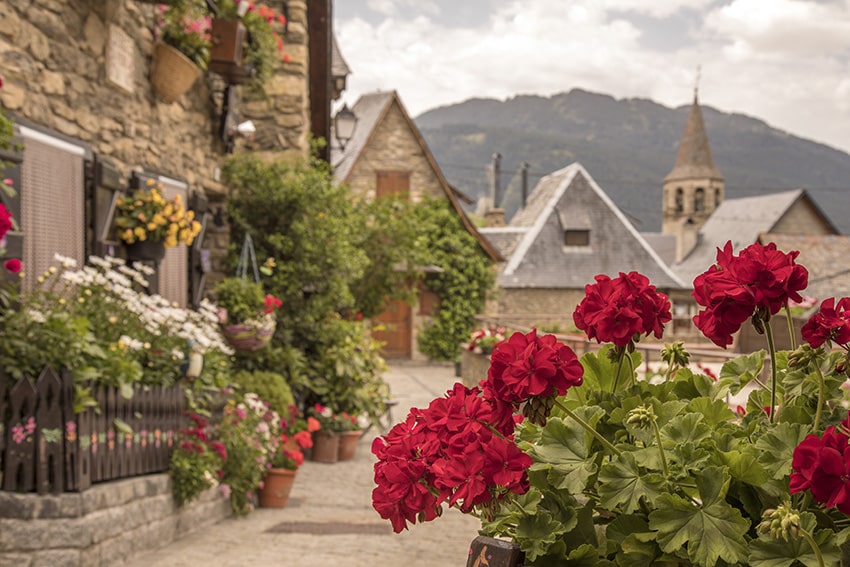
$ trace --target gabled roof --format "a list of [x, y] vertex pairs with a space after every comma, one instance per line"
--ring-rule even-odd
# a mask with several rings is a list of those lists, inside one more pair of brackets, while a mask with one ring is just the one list
[[[685, 287], [607, 195], [579, 163], [574, 163], [541, 179], [530, 196], [527, 205], [516, 214], [507, 228], [481, 230], [486, 235], [495, 237], [509, 257], [498, 278], [499, 285], [506, 288], [580, 288], [593, 281], [597, 274], [606, 274], [614, 277], [619, 272], [639, 271], [648, 277], [653, 284], [662, 289], [680, 289]], [[563, 246], [563, 232], [571, 227], [591, 231], [590, 245], [585, 247]]]
[[378, 92], [361, 96], [352, 109], [358, 120], [351, 140], [346, 144], [344, 152], [332, 143], [331, 150], [331, 159], [334, 177], [341, 182], [347, 182], [358, 162], [393, 105], [396, 104], [420, 147], [426, 160], [435, 174], [442, 189], [460, 218], [465, 228], [478, 242], [487, 255], [496, 263], [504, 260], [499, 252], [478, 230], [468, 217], [460, 205], [456, 191], [449, 184], [418, 129], [400, 99], [397, 92], [395, 90], [386, 92]]
[[772, 242], [776, 244], [777, 248], [785, 252], [796, 250], [801, 253], [795, 261], [809, 270], [809, 284], [803, 295], [817, 298], [819, 302], [829, 297], [850, 297], [850, 267], [847, 263], [847, 258], [850, 258], [850, 236], [840, 235], [793, 235], [769, 233], [759, 235], [759, 242], [765, 244]]
[[665, 178], [665, 182], [673, 180], [699, 178], [723, 179], [723, 177], [714, 165], [700, 107], [695, 93], [694, 98], [680, 143], [675, 164], [672, 170]]
[[[721, 203], [700, 230], [696, 246], [682, 262], [672, 267], [683, 281], [692, 282], [694, 278], [716, 262], [716, 249], [731, 240], [734, 249], [738, 250], [757, 241], [760, 234], [771, 232], [790, 208], [801, 199], [806, 199], [819, 213], [820, 211], [803, 188], [778, 193], [727, 200]], [[832, 223], [821, 213], [826, 223], [832, 228]]]

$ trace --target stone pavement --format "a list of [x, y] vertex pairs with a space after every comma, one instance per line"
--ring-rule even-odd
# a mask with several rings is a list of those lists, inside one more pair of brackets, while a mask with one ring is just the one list
[[[207, 566], [236, 567], [258, 565], [283, 566], [320, 565], [354, 567], [462, 567], [466, 561], [470, 542], [477, 535], [478, 521], [455, 510], [446, 510], [443, 516], [432, 522], [411, 526], [409, 531], [393, 534], [389, 521], [381, 519], [371, 507], [373, 457], [370, 451], [371, 442], [377, 433], [374, 429], [361, 439], [355, 460], [333, 464], [306, 462], [300, 469], [287, 507], [283, 509], [257, 509], [246, 517], [228, 519], [189, 535], [157, 551], [138, 556], [125, 565], [129, 567], [182, 567]], [[403, 420], [409, 407], [424, 407], [435, 397], [442, 395], [456, 380], [453, 366], [406, 362], [391, 362], [385, 377], [398, 404], [393, 410], [394, 421]]]

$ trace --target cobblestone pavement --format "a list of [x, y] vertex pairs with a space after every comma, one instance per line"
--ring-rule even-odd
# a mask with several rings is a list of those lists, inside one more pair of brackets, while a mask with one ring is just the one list
[[[354, 461], [331, 464], [307, 462], [300, 469], [287, 507], [283, 509], [258, 509], [243, 518], [231, 518], [194, 533], [157, 551], [138, 556], [126, 566], [135, 567], [217, 566], [230, 567], [257, 565], [291, 566], [390, 567], [460, 567], [466, 564], [469, 544], [477, 534], [478, 521], [450, 509], [434, 522], [415, 525], [401, 534], [393, 534], [389, 521], [381, 519], [371, 507], [372, 474], [373, 457], [370, 451], [371, 442], [377, 433], [374, 429], [361, 439]], [[393, 410], [393, 419], [398, 422], [405, 417], [410, 406], [423, 407], [433, 398], [443, 394], [457, 379], [451, 366], [403, 362], [392, 363], [385, 377], [398, 404]]]

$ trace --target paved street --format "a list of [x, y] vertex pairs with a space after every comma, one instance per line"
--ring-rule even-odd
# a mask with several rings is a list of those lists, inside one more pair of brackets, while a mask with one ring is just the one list
[[[369, 450], [375, 429], [361, 441], [355, 460], [333, 464], [306, 462], [300, 470], [288, 506], [283, 509], [258, 509], [244, 518], [231, 518], [192, 534], [160, 550], [136, 557], [128, 567], [222, 566], [272, 565], [277, 566], [321, 565], [355, 567], [404, 567], [465, 566], [469, 543], [477, 535], [478, 521], [453, 510], [446, 511], [442, 517], [433, 522], [414, 526], [401, 534], [393, 534], [389, 522], [381, 519], [371, 507], [372, 473], [373, 457]], [[385, 377], [398, 404], [392, 411], [395, 421], [403, 419], [411, 406], [424, 407], [433, 398], [444, 393], [456, 380], [453, 367], [404, 362], [392, 365]]]

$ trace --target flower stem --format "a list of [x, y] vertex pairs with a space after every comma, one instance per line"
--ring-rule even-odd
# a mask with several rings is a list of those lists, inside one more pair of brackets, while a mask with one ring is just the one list
[[784, 308], [789, 332], [791, 348], [792, 351], [797, 349], [793, 320], [790, 309], [786, 301], [785, 307]]
[[771, 393], [770, 412], [769, 419], [770, 423], [775, 423], [776, 407], [776, 387], [777, 377], [775, 353], [775, 346], [770, 323], [767, 321], [764, 325], [765, 334], [767, 339], [771, 366]]
[[820, 567], [825, 567], [824, 559], [817, 543], [809, 532], [802, 528], [798, 528], [798, 533], [808, 542], [812, 549], [817, 559], [818, 563]]
[[622, 452], [618, 449], [593, 428], [585, 421], [564, 405], [558, 400], [554, 398], [554, 404], [557, 406], [580, 425], [589, 433], [595, 437], [602, 445], [615, 454], [619, 456]]
[[659, 428], [656, 419], [652, 419], [652, 425], [661, 460], [663, 472], [665, 478], [669, 478], [669, 470], [665, 454], [663, 447]]
[[[619, 357], [617, 369], [612, 386], [612, 393], [616, 392], [619, 381], [620, 374], [622, 370], [623, 363], [623, 359], [625, 354], [625, 350], [621, 350], [619, 353]], [[619, 350], [621, 347], [614, 347]]]
[[818, 396], [817, 407], [813, 425], [813, 431], [819, 431], [819, 423], [822, 415], [825, 393], [825, 380], [817, 359], [814, 363], [818, 378]]

